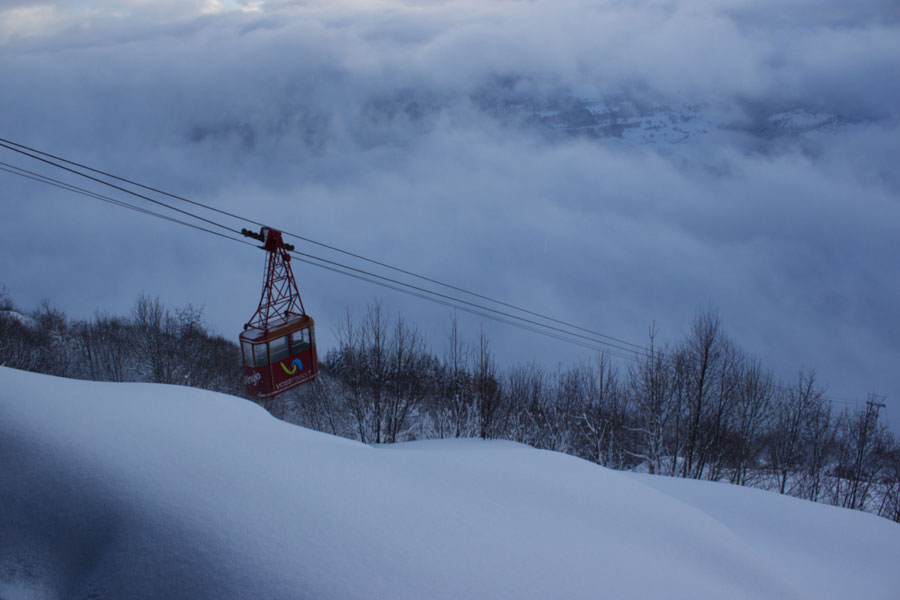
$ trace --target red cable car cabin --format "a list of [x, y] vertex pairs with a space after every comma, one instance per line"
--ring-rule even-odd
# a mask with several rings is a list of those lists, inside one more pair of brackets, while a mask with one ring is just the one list
[[267, 251], [265, 279], [259, 306], [240, 336], [244, 377], [248, 394], [262, 398], [269, 398], [315, 379], [318, 373], [318, 363], [315, 341], [314, 320], [305, 312], [291, 268], [289, 251], [294, 248], [284, 243], [280, 231], [263, 227], [259, 234], [243, 230], [244, 235], [264, 242], [263, 248]]

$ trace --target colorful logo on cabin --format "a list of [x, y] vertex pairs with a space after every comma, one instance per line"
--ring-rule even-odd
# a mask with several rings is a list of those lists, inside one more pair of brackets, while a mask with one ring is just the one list
[[279, 364], [286, 374], [290, 375], [294, 375], [298, 370], [303, 371], [303, 366], [301, 360], [295, 357], [291, 363], [291, 369], [285, 366], [284, 361]]

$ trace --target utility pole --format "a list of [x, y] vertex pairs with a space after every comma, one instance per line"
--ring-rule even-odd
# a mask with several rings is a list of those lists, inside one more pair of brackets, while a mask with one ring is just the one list
[[873, 391], [869, 393], [867, 403], [867, 417], [873, 413], [876, 420], [879, 415], [880, 408], [886, 408], [886, 404], [882, 401], [886, 400], [886, 395], [879, 395]]
[[849, 496], [844, 506], [848, 508], [857, 509], [862, 507], [873, 479], [874, 473], [866, 473], [866, 464], [873, 449], [870, 447], [871, 437], [877, 424], [880, 409], [885, 407], [884, 396], [880, 396], [873, 391], [868, 396], [866, 411], [857, 434], [855, 457], [850, 484]]

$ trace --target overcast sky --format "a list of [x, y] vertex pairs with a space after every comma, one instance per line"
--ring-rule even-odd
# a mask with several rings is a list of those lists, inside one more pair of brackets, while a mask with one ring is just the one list
[[[890, 417], [900, 425], [900, 173], [900, 5], [890, 0], [531, 1], [291, 2], [158, 1], [36, 2], [0, 0], [0, 135], [304, 235], [641, 344], [654, 321], [664, 342], [681, 338], [698, 308], [715, 305], [730, 336], [789, 382], [800, 367], [814, 367], [836, 401], [863, 401], [871, 390], [886, 395]], [[262, 252], [0, 172], [4, 233], [0, 242], [0, 278], [19, 305], [29, 309], [45, 297], [74, 317], [89, 317], [95, 309], [124, 314], [143, 290], [173, 305], [203, 305], [210, 327], [232, 338], [255, 308], [262, 271]], [[356, 316], [374, 299], [419, 325], [440, 354], [449, 310], [300, 264], [296, 268], [307, 309], [318, 319], [321, 344], [331, 345], [335, 325], [347, 308]], [[550, 368], [587, 356], [580, 349], [489, 322], [485, 325], [501, 363], [535, 360]], [[643, 106], [645, 124], [656, 118], [668, 123], [653, 143], [630, 136], [636, 129], [581, 127], [579, 118], [598, 107]], [[61, 176], [2, 149], [1, 161]], [[461, 325], [473, 339], [482, 322], [461, 314]], [[298, 249], [325, 252], [297, 242]]]

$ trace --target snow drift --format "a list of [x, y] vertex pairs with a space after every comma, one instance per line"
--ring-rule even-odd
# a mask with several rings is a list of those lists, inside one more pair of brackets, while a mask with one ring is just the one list
[[436, 598], [846, 598], [848, 594], [888, 600], [900, 597], [896, 560], [900, 553], [900, 527], [876, 517], [727, 485], [669, 480], [610, 471], [578, 459], [505, 442], [450, 440], [372, 447], [284, 424], [245, 400], [188, 388], [143, 384], [112, 384], [67, 380], [0, 368], [0, 598]]

